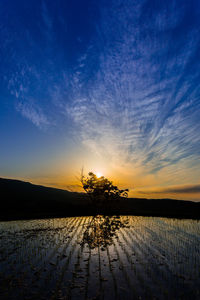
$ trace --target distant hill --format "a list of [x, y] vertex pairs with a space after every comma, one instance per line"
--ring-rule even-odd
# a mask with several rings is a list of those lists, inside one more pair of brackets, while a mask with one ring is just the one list
[[[95, 212], [87, 195], [83, 193], [75, 193], [64, 190], [36, 185], [30, 183], [16, 180], [0, 178], [0, 220], [25, 219], [35, 218], [56, 217], [89, 215], [93, 215]], [[111, 209], [111, 214], [141, 215], [146, 216], [156, 216], [200, 219], [200, 202], [167, 199], [121, 198]], [[101, 214], [104, 212], [99, 209], [98, 213]]]

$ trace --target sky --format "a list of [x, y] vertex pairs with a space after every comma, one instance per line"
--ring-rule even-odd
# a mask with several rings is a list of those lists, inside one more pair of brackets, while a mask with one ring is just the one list
[[121, 187], [130, 189], [129, 196], [145, 198], [170, 198], [200, 201], [200, 0], [171, 0], [167, 1], [153, 0], [87, 0], [83, 1], [73, 0], [36, 0], [0, 0], [0, 177], [21, 179], [39, 184], [67, 189], [74, 191], [80, 191], [79, 177], [82, 166], [86, 175], [89, 171], [100, 173]]

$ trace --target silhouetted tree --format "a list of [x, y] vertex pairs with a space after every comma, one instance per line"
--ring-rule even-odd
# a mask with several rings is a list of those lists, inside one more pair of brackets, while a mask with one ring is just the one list
[[[89, 196], [92, 201], [93, 208], [95, 213], [90, 223], [86, 227], [81, 244], [82, 247], [86, 244], [92, 249], [99, 246], [101, 250], [105, 250], [107, 246], [111, 245], [113, 243], [113, 239], [117, 237], [117, 233], [120, 228], [124, 227], [128, 227], [128, 220], [123, 220], [118, 216], [111, 216], [112, 208], [117, 204], [113, 203], [121, 198], [119, 197], [128, 197], [128, 189], [120, 189], [116, 186], [114, 184], [102, 175], [99, 179], [93, 172], [89, 172], [87, 177], [83, 176], [83, 171], [82, 169], [81, 178], [81, 182], [82, 186], [85, 191]], [[104, 215], [98, 215], [99, 213]]]
[[113, 201], [113, 200], [117, 200], [121, 197], [128, 197], [128, 189], [120, 189], [109, 180], [103, 176], [102, 175], [99, 179], [93, 172], [88, 172], [88, 177], [85, 177], [82, 171], [81, 177], [81, 181], [83, 188], [88, 195], [89, 195], [91, 200], [92, 200], [94, 206], [100, 207], [105, 209], [105, 210], [109, 208], [109, 207]]

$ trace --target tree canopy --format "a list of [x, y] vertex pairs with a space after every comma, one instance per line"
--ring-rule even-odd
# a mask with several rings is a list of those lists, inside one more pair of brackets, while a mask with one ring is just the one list
[[93, 172], [89, 172], [87, 177], [83, 175], [83, 171], [81, 174], [81, 180], [82, 186], [85, 191], [90, 197], [94, 210], [94, 216], [91, 221], [88, 225], [84, 233], [83, 238], [81, 245], [83, 246], [86, 244], [92, 249], [100, 246], [101, 250], [105, 250], [107, 246], [113, 244], [113, 238], [117, 236], [118, 230], [122, 227], [128, 227], [127, 223], [128, 224], [127, 220], [122, 220], [119, 216], [113, 215], [113, 208], [116, 207], [115, 202], [121, 198], [119, 197], [128, 197], [128, 189], [120, 189], [109, 180], [103, 176], [97, 177]]
[[122, 197], [128, 197], [128, 189], [120, 189], [115, 185], [112, 184], [114, 183], [103, 176], [102, 176], [98, 178], [93, 172], [89, 172], [87, 177], [85, 177], [82, 173], [81, 176], [81, 181], [83, 188], [87, 194], [88, 194], [95, 198], [102, 197], [103, 197], [108, 200], [111, 199]]

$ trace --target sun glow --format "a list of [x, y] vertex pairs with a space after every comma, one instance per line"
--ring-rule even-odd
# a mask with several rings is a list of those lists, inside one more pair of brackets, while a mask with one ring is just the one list
[[102, 173], [98, 172], [96, 172], [97, 179], [98, 177], [99, 179], [102, 175], [103, 177]]

